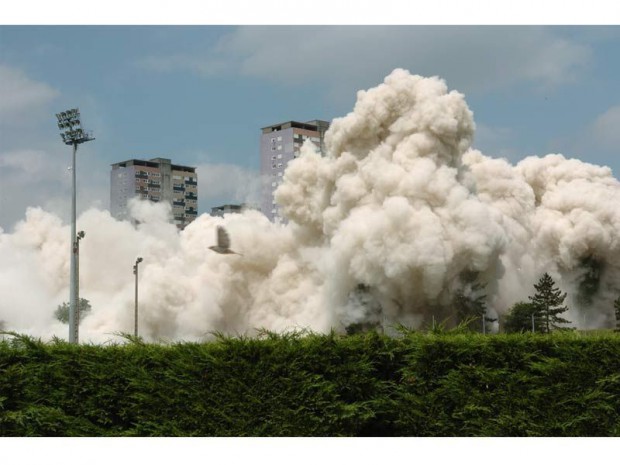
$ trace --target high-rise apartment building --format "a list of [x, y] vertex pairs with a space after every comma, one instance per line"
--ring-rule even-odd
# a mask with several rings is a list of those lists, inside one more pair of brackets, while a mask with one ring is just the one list
[[305, 123], [290, 121], [262, 128], [260, 144], [261, 170], [261, 179], [268, 179], [262, 190], [261, 210], [271, 221], [282, 222], [282, 218], [279, 213], [279, 209], [274, 198], [274, 192], [282, 180], [283, 173], [289, 161], [297, 157], [302, 145], [308, 138], [315, 144], [322, 154], [324, 153], [324, 135], [329, 126], [328, 122], [320, 120], [314, 120]]
[[170, 159], [164, 158], [154, 158], [150, 160], [143, 160], [133, 159], [113, 164], [111, 172], [110, 211], [113, 217], [120, 219], [128, 219], [128, 200], [135, 197], [155, 202], [164, 201], [169, 202], [172, 207], [173, 221], [181, 230], [197, 217], [197, 175], [195, 167], [172, 164]]

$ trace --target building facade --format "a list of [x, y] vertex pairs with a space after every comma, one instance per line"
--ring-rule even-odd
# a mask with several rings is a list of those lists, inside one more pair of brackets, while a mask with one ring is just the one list
[[187, 166], [172, 164], [171, 160], [166, 158], [154, 158], [149, 160], [133, 159], [113, 164], [111, 172], [110, 211], [113, 217], [122, 220], [129, 219], [128, 204], [129, 199], [135, 197], [155, 202], [166, 201], [172, 206], [173, 222], [181, 230], [197, 217], [198, 204], [196, 168]]
[[328, 122], [320, 120], [314, 120], [305, 123], [290, 121], [262, 128], [262, 132], [260, 141], [261, 177], [264, 181], [261, 196], [261, 210], [270, 220], [278, 223], [285, 221], [280, 214], [278, 206], [274, 198], [274, 192], [281, 183], [284, 171], [288, 163], [298, 156], [302, 144], [309, 139], [315, 144], [322, 154], [324, 154], [324, 136], [329, 126]]

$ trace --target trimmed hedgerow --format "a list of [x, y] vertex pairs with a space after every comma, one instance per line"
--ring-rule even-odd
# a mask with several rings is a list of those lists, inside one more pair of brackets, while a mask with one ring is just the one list
[[59, 341], [44, 343], [22, 335], [0, 342], [0, 434], [4, 436], [620, 436], [620, 337], [616, 335], [584, 336], [574, 333], [545, 335], [405, 334], [398, 339], [371, 333], [350, 336], [302, 334], [277, 335], [266, 333], [259, 338], [222, 338], [207, 343], [145, 344], [139, 341], [113, 346], [72, 345]]

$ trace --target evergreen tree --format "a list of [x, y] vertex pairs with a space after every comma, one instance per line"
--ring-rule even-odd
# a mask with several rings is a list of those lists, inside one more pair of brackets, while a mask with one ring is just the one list
[[504, 322], [504, 330], [508, 333], [535, 331], [540, 331], [542, 324], [542, 319], [535, 305], [529, 302], [516, 302], [510, 310]]
[[[70, 304], [67, 302], [62, 303], [64, 304], [59, 305], [54, 313], [55, 318], [65, 324], [69, 323]], [[79, 316], [80, 322], [92, 309], [92, 308], [88, 300], [80, 297], [79, 302]]]
[[545, 273], [540, 279], [538, 283], [534, 285], [536, 291], [535, 295], [529, 297], [530, 301], [536, 308], [538, 314], [542, 320], [541, 332], [549, 333], [552, 329], [561, 329], [563, 324], [569, 324], [572, 322], [558, 316], [568, 310], [567, 306], [562, 305], [567, 295], [566, 293], [562, 293], [560, 289], [554, 287], [555, 283], [549, 274]]
[[614, 306], [616, 323], [616, 327], [615, 331], [620, 331], [620, 295], [614, 302]]

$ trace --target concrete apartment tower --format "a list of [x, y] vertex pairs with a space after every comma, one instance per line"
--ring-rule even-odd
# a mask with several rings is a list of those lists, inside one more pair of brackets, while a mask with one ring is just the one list
[[130, 198], [137, 197], [155, 202], [165, 201], [171, 204], [174, 224], [181, 230], [197, 217], [197, 175], [195, 167], [172, 164], [171, 160], [166, 158], [154, 158], [150, 160], [143, 160], [133, 159], [113, 164], [111, 172], [110, 211], [113, 217], [122, 220], [129, 219], [127, 203]]
[[297, 157], [302, 144], [309, 138], [324, 155], [324, 136], [329, 126], [329, 122], [318, 120], [314, 120], [305, 123], [290, 121], [262, 128], [260, 144], [261, 170], [261, 177], [264, 181], [261, 198], [261, 210], [270, 220], [279, 223], [285, 220], [280, 216], [278, 207], [274, 198], [274, 192], [282, 180], [283, 173], [289, 161]]

